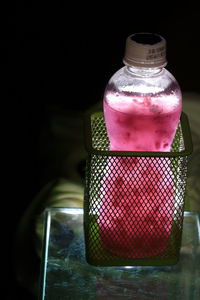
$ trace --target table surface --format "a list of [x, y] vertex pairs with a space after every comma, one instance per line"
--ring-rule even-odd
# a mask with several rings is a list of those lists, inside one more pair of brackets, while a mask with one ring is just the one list
[[180, 254], [180, 259], [177, 265], [164, 267], [97, 267], [89, 265], [85, 259], [85, 249], [83, 227], [83, 209], [79, 208], [50, 208], [45, 210], [45, 230], [43, 246], [43, 254], [41, 270], [41, 278], [40, 299], [44, 300], [85, 299], [135, 299], [139, 300], [150, 299], [193, 299], [191, 300], [200, 299], [200, 213], [194, 212], [185, 212], [184, 217], [182, 243]]

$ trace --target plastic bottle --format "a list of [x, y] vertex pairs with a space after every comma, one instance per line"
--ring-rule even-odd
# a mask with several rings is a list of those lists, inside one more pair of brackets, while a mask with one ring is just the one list
[[104, 113], [110, 144], [110, 150], [141, 151], [169, 151], [178, 125], [182, 108], [182, 97], [180, 88], [176, 80], [171, 73], [164, 68], [166, 64], [166, 43], [164, 38], [158, 35], [149, 33], [137, 33], [127, 38], [125, 55], [124, 60], [125, 66], [115, 73], [110, 80], [106, 88], [104, 98]]
[[[171, 73], [165, 69], [166, 63], [166, 40], [159, 35], [150, 33], [137, 33], [127, 38], [124, 61], [125, 66], [115, 73], [109, 81], [104, 94], [104, 114], [111, 151], [159, 151], [163, 152], [170, 151], [182, 110], [182, 99], [180, 87]], [[172, 173], [169, 159], [159, 159], [159, 164], [154, 157], [149, 158], [144, 165], [141, 157], [130, 158], [126, 157], [111, 157], [108, 162], [108, 166], [102, 182], [102, 200], [98, 220], [100, 236], [105, 247], [114, 254], [128, 258], [143, 258], [158, 255], [164, 251], [168, 245], [172, 227], [174, 200]]]

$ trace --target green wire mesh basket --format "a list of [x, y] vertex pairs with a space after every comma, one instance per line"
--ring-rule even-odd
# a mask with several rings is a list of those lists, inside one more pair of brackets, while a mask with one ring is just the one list
[[183, 112], [170, 152], [153, 152], [109, 151], [109, 143], [102, 111], [87, 116], [85, 124], [85, 139], [88, 156], [86, 170], [86, 177], [84, 203], [84, 224], [86, 251], [86, 258], [88, 263], [99, 266], [172, 265], [178, 263], [181, 242], [184, 206], [184, 198], [187, 174], [187, 157], [192, 153], [192, 142], [187, 117]]

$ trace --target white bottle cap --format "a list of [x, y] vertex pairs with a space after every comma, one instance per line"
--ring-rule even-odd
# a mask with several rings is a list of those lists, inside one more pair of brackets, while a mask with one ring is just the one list
[[157, 34], [143, 32], [145, 33], [136, 33], [128, 37], [126, 41], [125, 55], [123, 61], [126, 65], [137, 66], [135, 67], [153, 68], [162, 67], [166, 66], [167, 62], [166, 57], [166, 40], [161, 36]]

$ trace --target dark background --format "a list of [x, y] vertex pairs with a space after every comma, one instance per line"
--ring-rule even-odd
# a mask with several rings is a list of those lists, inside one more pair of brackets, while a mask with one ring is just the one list
[[38, 153], [38, 147], [40, 132], [45, 120], [47, 108], [52, 104], [65, 109], [79, 110], [83, 111], [92, 105], [102, 100], [103, 91], [107, 82], [113, 73], [123, 66], [122, 61], [126, 36], [136, 32], [146, 31], [159, 33], [167, 39], [168, 70], [176, 77], [183, 91], [200, 92], [199, 74], [200, 66], [200, 54], [199, 30], [200, 12], [196, 5], [192, 2], [176, 7], [166, 1], [156, 6], [155, 2], [138, 5], [133, 1], [131, 6], [124, 2], [116, 3], [112, 5], [95, 3], [91, 4], [77, 2], [73, 8], [69, 1], [62, 2], [56, 1], [52, 5], [42, 6], [41, 2], [31, 1], [22, 1], [1, 11], [3, 23], [1, 27], [1, 69], [3, 77], [1, 84], [2, 95], [1, 104], [1, 119], [3, 123], [1, 128], [2, 136], [6, 136], [2, 143], [2, 147], [6, 155], [2, 157], [2, 162], [5, 166], [3, 186], [2, 190], [3, 218], [2, 230], [5, 235], [3, 245], [5, 264], [6, 295], [3, 299], [31, 299], [31, 295], [16, 284], [12, 267], [12, 242], [17, 224], [26, 208], [41, 188], [40, 179], [40, 163]]

